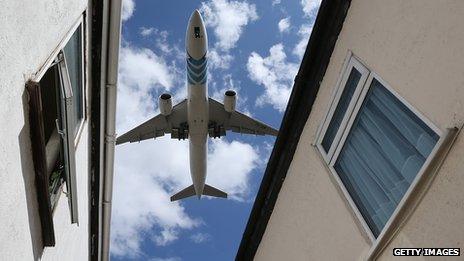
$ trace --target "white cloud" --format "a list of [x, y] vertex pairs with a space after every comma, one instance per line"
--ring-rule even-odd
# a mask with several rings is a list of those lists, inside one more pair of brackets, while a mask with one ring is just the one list
[[322, 0], [301, 0], [301, 4], [303, 8], [304, 16], [309, 17], [309, 22], [301, 25], [298, 32], [299, 40], [292, 51], [292, 53], [301, 59], [303, 56], [306, 49], [309, 38], [312, 31], [314, 22], [319, 8]]
[[155, 31], [155, 28], [151, 27], [140, 27], [140, 34], [145, 37], [152, 35]]
[[[165, 245], [177, 238], [176, 231], [180, 229], [189, 229], [198, 226], [201, 222], [190, 217], [185, 213], [185, 209], [178, 203], [172, 203], [168, 200], [170, 196], [164, 188], [162, 183], [158, 181], [156, 175], [145, 170], [134, 168], [132, 164], [125, 163], [126, 159], [131, 155], [143, 152], [134, 153], [134, 147], [122, 151], [118, 150], [116, 158], [116, 167], [114, 185], [112, 222], [111, 231], [112, 240], [111, 245], [111, 254], [118, 256], [136, 256], [140, 254], [140, 244], [143, 239], [145, 234], [156, 233], [150, 237], [153, 237], [157, 245]], [[142, 151], [146, 151], [145, 147]]]
[[209, 68], [213, 69], [217, 68], [224, 69], [229, 69], [231, 63], [234, 57], [227, 52], [224, 52], [215, 48], [213, 48], [208, 51], [208, 64]]
[[165, 246], [174, 241], [177, 239], [178, 239], [178, 234], [177, 230], [173, 229], [164, 229], [159, 235], [155, 235], [153, 239], [157, 246]]
[[321, 3], [321, 0], [301, 0], [301, 2], [300, 2], [303, 8], [303, 13], [304, 11], [305, 16], [312, 17], [314, 17], [317, 13], [319, 7]]
[[191, 241], [192, 241], [197, 244], [206, 242], [210, 240], [211, 240], [211, 235], [206, 233], [197, 233], [190, 236]]
[[122, 3], [122, 8], [121, 17], [122, 21], [126, 21], [130, 18], [131, 18], [134, 12], [135, 8], [135, 4], [134, 0], [123, 0]]
[[213, 47], [209, 51], [209, 64], [211, 69], [228, 69], [234, 57], [228, 52], [235, 47], [243, 32], [246, 25], [249, 23], [258, 19], [255, 5], [246, 2], [222, 0], [210, 0], [212, 1], [202, 3], [200, 9], [205, 21], [207, 27], [212, 28], [217, 40]]
[[298, 64], [289, 62], [287, 62], [285, 52], [282, 44], [276, 44], [270, 48], [270, 55], [267, 57], [261, 57], [258, 53], [252, 52], [248, 59], [247, 68], [250, 79], [264, 87], [264, 93], [257, 99], [256, 104], [262, 106], [269, 103], [271, 105], [276, 109], [282, 112], [285, 110], [291, 92], [291, 88], [298, 69]]
[[[202, 226], [204, 221], [187, 213], [182, 201], [170, 202], [169, 196], [192, 184], [189, 170], [188, 141], [173, 140], [168, 136], [133, 144], [126, 144], [116, 147], [111, 240], [111, 254], [115, 256], [139, 257], [145, 255], [141, 249], [141, 242], [147, 238], [160, 247], [167, 245], [183, 236], [182, 231]], [[117, 132], [121, 134], [155, 115], [157, 108], [157, 97], [161, 92], [170, 91], [174, 93], [174, 98], [178, 100], [185, 97], [186, 91], [184, 87], [185, 82], [181, 70], [173, 63], [169, 64], [165, 61], [173, 55], [165, 52], [158, 48], [156, 52], [150, 49], [134, 47], [125, 42], [121, 47], [117, 111]], [[232, 200], [246, 201], [249, 194], [249, 180], [251, 171], [260, 165], [259, 150], [248, 144], [236, 141], [215, 140], [209, 143], [208, 158], [208, 170], [207, 183], [227, 192]], [[174, 49], [173, 45], [167, 48]]]
[[181, 261], [181, 258], [177, 257], [173, 257], [163, 258], [156, 257], [148, 259], [150, 261]]
[[286, 17], [288, 18], [281, 19], [278, 24], [279, 31], [282, 32], [280, 33], [287, 32], [290, 28], [290, 17]]
[[223, 139], [215, 139], [209, 144], [211, 145], [208, 152], [208, 172], [207, 183], [220, 189], [228, 193], [229, 198], [240, 201], [245, 200], [249, 193], [249, 178], [252, 170], [258, 167], [260, 158], [257, 149], [253, 147], [249, 144], [237, 141], [228, 142]]
[[272, 6], [277, 5], [281, 3], [281, 0], [273, 0], [272, 2]]
[[301, 59], [303, 56], [306, 49], [309, 38], [313, 28], [312, 24], [302, 24], [298, 32], [299, 40], [292, 51], [292, 53]]
[[130, 87], [139, 89], [145, 91], [152, 87], [163, 88], [168, 90], [173, 86], [174, 76], [169, 72], [171, 70], [165, 61], [164, 58], [156, 54], [152, 50], [145, 48], [137, 48], [128, 46], [121, 48], [120, 55], [120, 69], [119, 80], [124, 84]]
[[218, 40], [216, 46], [222, 50], [227, 51], [232, 48], [234, 48], [242, 33], [244, 28], [250, 21], [254, 21], [258, 19], [255, 5], [246, 2], [222, 0], [210, 0], [212, 1], [202, 3], [200, 10], [205, 20], [206, 26], [214, 28], [214, 32]]
[[[169, 54], [175, 49], [177, 54], [184, 54], [177, 46], [171, 47], [168, 41], [168, 37], [169, 35], [168, 31], [155, 29], [153, 33], [155, 36], [156, 42], [156, 46], [162, 53], [166, 55]], [[185, 56], [186, 55], [182, 55], [182, 60], [184, 60]]]
[[168, 41], [168, 38], [169, 34], [167, 31], [163, 30], [158, 30], [157, 28], [151, 27], [143, 27], [143, 26], [139, 28], [140, 35], [144, 37], [154, 36], [155, 42], [156, 47], [164, 54], [171, 54], [174, 48], [176, 52], [177, 53], [181, 55], [184, 53], [177, 47], [179, 46], [175, 45], [171, 47]]

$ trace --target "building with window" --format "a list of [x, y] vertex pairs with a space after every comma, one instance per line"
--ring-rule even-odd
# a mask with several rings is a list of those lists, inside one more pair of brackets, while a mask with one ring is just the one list
[[2, 260], [108, 260], [109, 234], [113, 164], [116, 91], [121, 18], [121, 1], [47, 1], [4, 1], [0, 12], [2, 22], [0, 38], [0, 149], [2, 156], [0, 163], [0, 254]]
[[394, 248], [450, 248], [463, 250], [464, 244], [464, 160], [464, 140], [460, 132], [464, 122], [464, 52], [462, 48], [464, 41], [464, 1], [429, 1], [334, 0], [322, 1], [304, 57], [294, 85], [281, 128], [241, 242], [236, 260], [396, 260]]

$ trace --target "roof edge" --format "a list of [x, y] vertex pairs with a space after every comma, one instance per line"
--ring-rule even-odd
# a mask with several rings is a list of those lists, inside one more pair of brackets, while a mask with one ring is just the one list
[[238, 250], [235, 260], [253, 260], [265, 231], [290, 165], [297, 147], [302, 132], [309, 116], [327, 67], [350, 5], [351, 0], [323, 0], [320, 6], [307, 47], [294, 84], [276, 141], [267, 166]]
[[102, 35], [103, 21], [103, 1], [93, 0], [88, 0], [88, 14], [89, 30], [88, 35], [90, 43], [89, 71], [90, 99], [89, 104], [90, 112], [89, 123], [90, 163], [89, 188], [90, 192], [88, 205], [89, 207], [89, 242], [88, 261], [98, 261], [101, 247], [100, 237], [101, 239], [100, 218], [101, 213], [100, 209], [101, 193], [100, 185], [101, 187], [102, 171], [101, 164], [103, 156], [102, 151], [103, 144], [102, 125], [101, 98], [102, 94], [100, 81], [102, 73], [102, 66], [101, 62], [103, 39]]

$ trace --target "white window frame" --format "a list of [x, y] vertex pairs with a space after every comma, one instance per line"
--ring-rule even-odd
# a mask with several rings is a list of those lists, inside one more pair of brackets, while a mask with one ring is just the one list
[[[351, 208], [356, 220], [372, 243], [376, 243], [384, 234], [386, 230], [389, 230], [393, 220], [401, 209], [405, 206], [405, 202], [421, 178], [428, 167], [432, 159], [436, 154], [445, 137], [444, 132], [440, 129], [408, 102], [385, 81], [378, 75], [370, 70], [350, 51], [349, 51], [344, 63], [342, 72], [333, 94], [325, 117], [322, 122], [316, 135], [315, 146], [327, 165], [331, 176], [342, 193], [343, 197]], [[376, 238], [355, 203], [352, 197], [341, 180], [334, 167], [336, 161], [351, 130], [351, 128], [359, 112], [374, 79], [380, 83], [403, 104], [432, 130], [439, 136], [439, 139], [411, 184], [389, 219]], [[322, 146], [322, 142], [327, 130], [344, 89], [348, 77], [354, 64], [358, 70], [363, 73], [360, 80], [363, 84], [358, 84], [343, 119], [341, 125], [327, 154]], [[366, 74], [366, 78], [363, 83], [364, 72]]]
[[[69, 116], [74, 114], [73, 97], [72, 89], [65, 57], [64, 52], [61, 52], [58, 57], [60, 60], [58, 66], [61, 83], [60, 85], [61, 89], [60, 95], [61, 115], [61, 135], [64, 151], [64, 155], [66, 182], [67, 193], [70, 211], [71, 223], [78, 223], [78, 208], [76, 168], [75, 159], [74, 129], [75, 128], [70, 129], [70, 126], [73, 127], [74, 119]], [[67, 136], [72, 135], [71, 139]]]
[[367, 68], [353, 56], [350, 51], [349, 55], [345, 61], [344, 70], [341, 76], [338, 81], [337, 86], [331, 100], [332, 101], [329, 107], [328, 112], [322, 125], [320, 131], [319, 137], [317, 141], [317, 145], [325, 161], [328, 163], [333, 156], [335, 147], [334, 145], [338, 143], [348, 120], [346, 117], [344, 117], [335, 136], [331, 146], [327, 154], [322, 145], [323, 138], [324, 138], [328, 128], [331, 120], [339, 102], [352, 69], [356, 69], [361, 75], [360, 79], [356, 87], [355, 91], [345, 114], [351, 113], [354, 108], [356, 104], [357, 97], [359, 97], [360, 92], [368, 76], [369, 72]]
[[86, 25], [84, 22], [83, 15], [79, 19], [79, 20], [71, 32], [70, 38], [76, 30], [80, 27], [81, 35], [81, 71], [82, 77], [81, 82], [81, 86], [82, 94], [81, 92], [82, 114], [82, 118], [79, 124], [77, 133], [75, 134], [74, 141], [75, 147], [77, 148], [84, 126], [84, 125], [87, 120], [87, 110], [86, 97], [87, 93], [86, 88], [86, 77], [85, 62], [86, 52], [87, 48], [85, 44], [85, 40], [87, 36], [86, 31]]
[[50, 66], [54, 65], [59, 54], [64, 48], [71, 38], [76, 30], [81, 26], [81, 37], [82, 59], [81, 63], [82, 79], [82, 95], [83, 117], [79, 125], [78, 130], [74, 138], [74, 145], [76, 149], [79, 143], [80, 137], [82, 133], [83, 129], [88, 117], [87, 116], [88, 113], [87, 108], [87, 95], [86, 84], [87, 80], [85, 66], [86, 59], [87, 53], [87, 46], [85, 45], [87, 36], [86, 29], [86, 25], [84, 21], [86, 10], [84, 10], [83, 14], [79, 17], [63, 38], [47, 60], [42, 66], [39, 70], [32, 78], [32, 80], [38, 82], [45, 74], [50, 67]]

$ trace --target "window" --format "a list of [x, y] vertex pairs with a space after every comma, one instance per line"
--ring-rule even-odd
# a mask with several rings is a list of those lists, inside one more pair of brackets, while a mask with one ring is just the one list
[[64, 48], [63, 49], [63, 54], [66, 58], [67, 66], [68, 73], [71, 84], [72, 90], [72, 101], [74, 109], [73, 118], [74, 129], [73, 134], [75, 138], [77, 135], [84, 117], [84, 108], [83, 75], [83, 64], [82, 31], [82, 27], [80, 24]]
[[194, 34], [195, 38], [200, 38], [200, 27], [194, 27]]
[[82, 42], [83, 36], [82, 21], [75, 29], [67, 42], [53, 59], [41, 78], [36, 81], [30, 81], [25, 84], [29, 95], [29, 111], [31, 142], [33, 153], [34, 168], [36, 175], [36, 182], [44, 246], [51, 246], [55, 244], [53, 224], [53, 211], [58, 201], [63, 186], [65, 185], [70, 211], [71, 223], [78, 223], [78, 218], [75, 155], [75, 141], [85, 116], [84, 90], [83, 83], [83, 47]]
[[357, 99], [353, 97], [358, 97], [369, 73], [365, 67], [355, 59], [351, 59], [347, 65], [346, 73], [339, 84], [345, 88], [340, 88], [335, 98], [339, 100], [337, 104], [333, 109], [329, 111], [332, 120], [327, 122], [324, 130], [325, 134], [323, 138], [320, 142], [323, 149], [323, 155], [326, 160], [333, 155], [336, 146], [331, 146], [337, 144], [341, 136], [343, 129], [341, 126], [346, 125], [347, 117], [343, 117], [350, 113], [353, 109]]
[[317, 145], [332, 172], [337, 176], [374, 237], [378, 236], [391, 216], [413, 181], [439, 139], [439, 130], [427, 123], [425, 119], [382, 82], [375, 74], [370, 72], [351, 56], [340, 84], [339, 97], [335, 96], [334, 102], [325, 122]]

